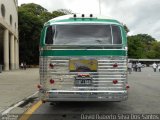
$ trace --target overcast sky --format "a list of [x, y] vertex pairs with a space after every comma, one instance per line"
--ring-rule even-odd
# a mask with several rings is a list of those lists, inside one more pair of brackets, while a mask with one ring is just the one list
[[101, 13], [102, 15], [106, 16], [110, 16], [116, 19], [125, 24], [126, 24], [129, 29], [130, 30], [129, 35], [133, 35], [141, 33], [149, 34], [150, 35], [158, 40], [160, 40], [160, 0], [22, 0], [18, 0], [18, 4], [19, 6], [24, 3], [35, 3], [40, 5], [47, 9], [51, 12], [52, 11], [59, 9], [68, 9], [75, 13], [89, 13], [98, 14], [100, 13], [99, 6], [99, 1], [100, 1]]

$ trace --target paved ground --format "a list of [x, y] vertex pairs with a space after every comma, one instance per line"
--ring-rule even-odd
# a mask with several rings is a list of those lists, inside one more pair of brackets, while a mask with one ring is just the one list
[[143, 67], [142, 72], [134, 72], [128, 76], [129, 82], [129, 83], [131, 87], [129, 91], [129, 98], [127, 101], [119, 102], [99, 102], [101, 103], [93, 102], [89, 103], [85, 102], [78, 102], [80, 103], [74, 102], [64, 102], [54, 105], [50, 105], [49, 103], [43, 104], [41, 105], [39, 109], [37, 109], [29, 120], [34, 120], [36, 119], [43, 120], [45, 119], [50, 120], [54, 118], [58, 120], [63, 119], [71, 120], [74, 119], [80, 119], [81, 115], [84, 114], [106, 114], [110, 113], [115, 114], [127, 113], [136, 114], [151, 114], [155, 113], [160, 114], [160, 72], [158, 72], [154, 73], [152, 69], [153, 68], [144, 68]]
[[31, 68], [33, 69], [21, 70], [17, 70], [5, 72], [0, 73], [0, 113], [1, 113], [5, 110], [11, 106], [12, 106], [18, 102], [29, 96], [33, 94], [37, 91], [36, 86], [39, 81], [38, 69], [36, 68]]

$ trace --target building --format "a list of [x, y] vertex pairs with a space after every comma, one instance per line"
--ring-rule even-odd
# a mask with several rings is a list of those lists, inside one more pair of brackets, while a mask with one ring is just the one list
[[139, 62], [146, 65], [146, 66], [150, 66], [154, 63], [159, 64], [160, 63], [160, 59], [135, 59], [129, 58], [128, 61], [132, 61], [130, 62], [135, 63]]
[[0, 64], [2, 64], [4, 70], [11, 70], [18, 69], [19, 67], [19, 49], [18, 32], [18, 10], [17, 5], [18, 7], [17, 0], [0, 0]]

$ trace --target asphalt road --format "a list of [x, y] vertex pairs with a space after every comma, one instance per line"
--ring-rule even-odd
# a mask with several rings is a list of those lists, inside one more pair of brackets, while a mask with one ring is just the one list
[[89, 114], [90, 119], [95, 116], [91, 116], [91, 115], [100, 114], [127, 114], [125, 113], [134, 114], [160, 114], [160, 72], [153, 72], [152, 68], [144, 68], [143, 67], [142, 72], [132, 72], [132, 74], [129, 74], [128, 77], [130, 87], [129, 92], [129, 97], [127, 101], [119, 102], [62, 102], [57, 104], [51, 105], [48, 103], [42, 104], [32, 115], [29, 120], [57, 120], [72, 120], [85, 119], [84, 115]]

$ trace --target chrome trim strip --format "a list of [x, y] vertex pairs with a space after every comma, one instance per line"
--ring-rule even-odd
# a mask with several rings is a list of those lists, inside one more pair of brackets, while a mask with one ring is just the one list
[[94, 24], [95, 26], [95, 24], [99, 25], [97, 24], [108, 25], [109, 24], [110, 26], [110, 24], [122, 26], [121, 25], [120, 23], [112, 22], [99, 22], [91, 21], [85, 22], [87, 21], [79, 22], [76, 21], [72, 22], [54, 22], [49, 25], [61, 25], [66, 24], [64, 25], [68, 24], [67, 25], [73, 24], [71, 25], [76, 25], [81, 24], [79, 25], [86, 24]]
[[70, 93], [127, 93], [127, 91], [125, 90], [121, 91], [123, 90], [119, 91], [108, 91], [110, 90], [104, 91], [105, 90], [101, 91], [97, 91], [99, 90], [95, 91], [96, 90], [91, 91], [84, 91], [82, 90], [76, 91], [62, 90], [50, 90], [46, 92], [51, 92], [55, 93], [59, 92]]

